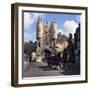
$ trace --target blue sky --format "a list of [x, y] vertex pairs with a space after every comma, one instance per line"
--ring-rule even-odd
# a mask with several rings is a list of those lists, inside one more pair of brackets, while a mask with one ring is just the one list
[[80, 15], [76, 14], [65, 14], [61, 13], [57, 14], [53, 13], [40, 13], [28, 12], [24, 12], [24, 41], [28, 41], [27, 42], [30, 40], [34, 41], [32, 42], [36, 41], [36, 25], [38, 18], [39, 17], [43, 18], [45, 20], [50, 23], [53, 19], [55, 19], [57, 24], [57, 30], [58, 32], [62, 32], [63, 35], [64, 33], [67, 37], [69, 33], [70, 33], [74, 34], [76, 29], [77, 28], [79, 23], [80, 23]]

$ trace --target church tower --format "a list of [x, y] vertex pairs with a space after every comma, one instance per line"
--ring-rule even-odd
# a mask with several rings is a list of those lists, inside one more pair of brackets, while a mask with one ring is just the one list
[[50, 43], [50, 47], [52, 52], [54, 53], [56, 44], [57, 34], [57, 24], [55, 20], [55, 19], [51, 22], [50, 27], [49, 33]]
[[36, 30], [37, 34], [37, 53], [41, 54], [43, 49], [43, 40], [44, 28], [44, 24], [43, 20], [39, 17], [37, 23], [36, 29], [37, 31]]
[[49, 35], [48, 37], [49, 33], [49, 31], [48, 33], [49, 29], [47, 21], [44, 21], [44, 28], [43, 41], [44, 41], [43, 44], [44, 50], [47, 49], [48, 49], [49, 45]]

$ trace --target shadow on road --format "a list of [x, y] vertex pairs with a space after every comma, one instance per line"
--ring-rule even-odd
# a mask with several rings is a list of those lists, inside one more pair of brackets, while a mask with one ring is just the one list
[[51, 68], [47, 66], [39, 66], [38, 68], [42, 69], [44, 71], [53, 70], [57, 70], [55, 67]]
[[61, 74], [66, 75], [80, 75], [80, 64], [71, 64], [66, 67], [68, 68], [64, 68], [64, 72], [60, 72]]
[[47, 66], [38, 66], [38, 68], [43, 70], [44, 71], [55, 71], [55, 70], [59, 72], [61, 73], [59, 74], [68, 75], [80, 75], [80, 65], [76, 64], [78, 65], [74, 64], [69, 64], [71, 65], [66, 65], [68, 66], [64, 68], [59, 70], [55, 67], [51, 68]]

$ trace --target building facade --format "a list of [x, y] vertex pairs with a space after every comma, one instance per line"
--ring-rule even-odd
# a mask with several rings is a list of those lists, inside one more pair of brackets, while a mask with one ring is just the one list
[[79, 26], [76, 30], [75, 34], [74, 35], [74, 39], [75, 51], [75, 59], [77, 63], [80, 63], [80, 23]]
[[56, 51], [55, 47], [56, 48], [59, 44], [59, 46], [63, 46], [62, 47], [61, 49], [63, 50], [62, 48], [65, 48], [64, 47], [64, 42], [66, 39], [66, 37], [59, 32], [58, 34], [57, 30], [58, 32], [57, 28], [57, 24], [55, 20], [55, 19], [50, 22], [51, 23], [46, 23], [48, 22], [44, 20], [39, 17], [37, 23], [36, 27], [36, 31], [37, 35], [36, 33], [37, 37], [37, 54], [39, 55], [43, 55], [43, 51], [47, 49], [50, 50], [54, 55]]

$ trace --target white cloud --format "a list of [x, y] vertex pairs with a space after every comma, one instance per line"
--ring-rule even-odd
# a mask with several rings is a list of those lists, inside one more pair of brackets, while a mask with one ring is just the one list
[[62, 28], [58, 28], [58, 32], [62, 32], [60, 33], [64, 34], [64, 30]]
[[78, 23], [77, 23], [73, 20], [66, 20], [64, 23], [63, 28], [58, 28], [58, 32], [62, 32], [60, 33], [67, 35], [65, 36], [69, 36], [69, 33], [72, 33], [73, 36], [75, 32], [77, 27], [78, 27]]
[[44, 17], [44, 14], [42, 13], [30, 13], [26, 12], [28, 13], [24, 13], [24, 29], [26, 30], [31, 27], [32, 24], [36, 22], [37, 18], [40, 16]]
[[66, 34], [64, 35], [69, 36], [69, 33], [72, 33], [73, 36], [75, 32], [77, 27], [78, 27], [78, 23], [77, 23], [73, 20], [69, 21], [71, 20], [66, 20], [64, 23], [63, 28], [59, 28], [58, 31], [62, 32], [62, 34]]
[[58, 28], [58, 32], [62, 32], [64, 30], [62, 28]]
[[27, 42], [32, 38], [30, 34], [26, 32], [24, 32], [24, 41]]
[[31, 32], [24, 32], [24, 42], [29, 42], [30, 40], [34, 42], [35, 40], [36, 42], [36, 33], [35, 32], [29, 33]]
[[60, 33], [65, 34], [64, 30], [62, 28], [58, 28], [58, 32], [62, 32]]
[[63, 29], [65, 28], [58, 28], [58, 32], [61, 32], [62, 35], [67, 35], [65, 36], [69, 37], [69, 32], [70, 34], [69, 30], [67, 33], [66, 30]]

